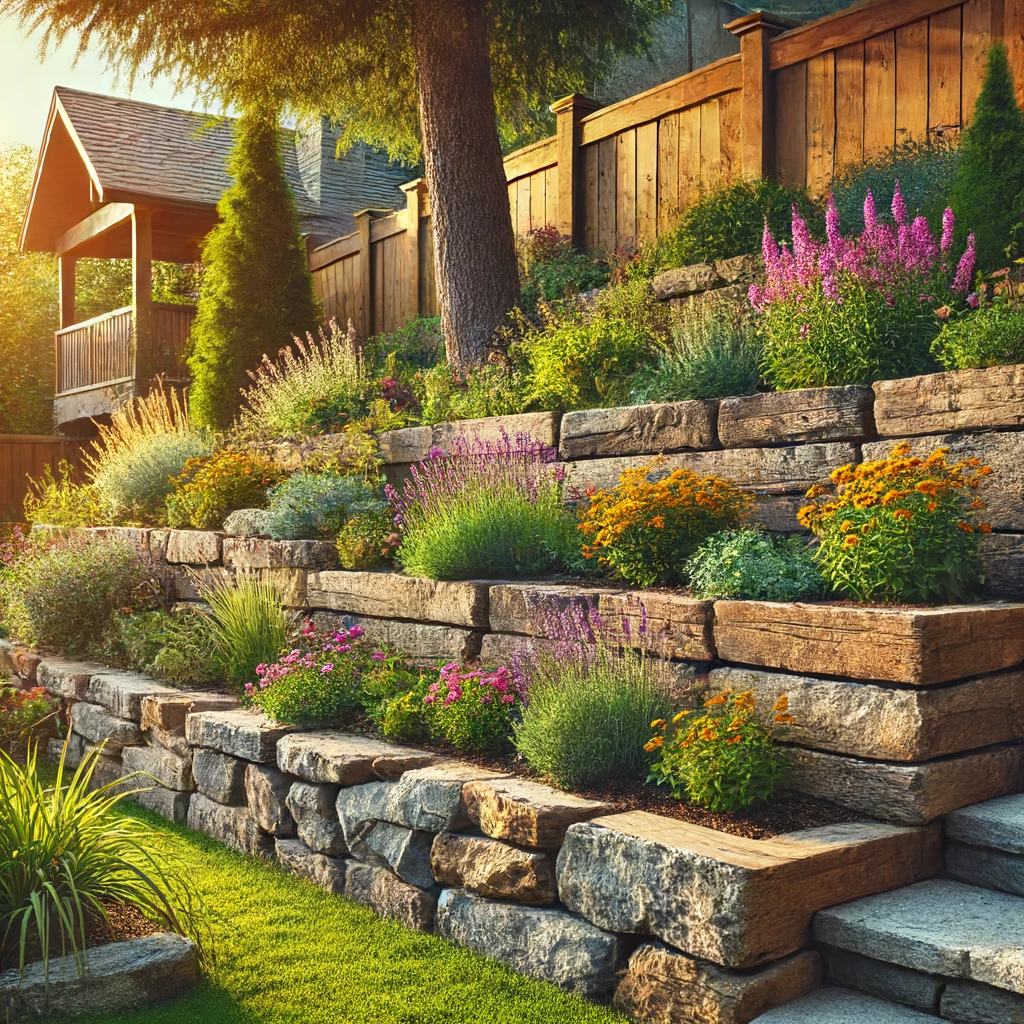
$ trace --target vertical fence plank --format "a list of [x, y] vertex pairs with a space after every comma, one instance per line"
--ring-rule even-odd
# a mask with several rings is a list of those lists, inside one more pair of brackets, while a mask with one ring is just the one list
[[657, 238], [658, 222], [658, 122], [651, 122], [637, 128], [636, 144], [637, 212], [637, 243], [652, 242]]
[[681, 214], [698, 199], [700, 192], [701, 139], [701, 115], [699, 106], [694, 106], [679, 113], [679, 161], [678, 184], [679, 197], [678, 212]]
[[627, 249], [635, 247], [637, 239], [637, 213], [636, 209], [637, 191], [636, 129], [632, 129], [619, 133], [616, 140], [616, 243], [616, 247]]
[[911, 141], [924, 141], [927, 135], [928, 119], [927, 89], [928, 75], [928, 22], [926, 18], [897, 29], [895, 33], [896, 67], [896, 143]]
[[600, 248], [612, 251], [616, 248], [616, 205], [617, 171], [616, 159], [617, 141], [615, 137], [602, 140], [599, 144], [598, 243]]
[[599, 170], [599, 145], [589, 145], [584, 151], [585, 183], [585, 236], [587, 249], [595, 250], [599, 244], [598, 220]]
[[807, 185], [812, 195], [822, 195], [828, 190], [834, 173], [835, 149], [835, 54], [829, 50], [808, 60], [807, 83]]
[[716, 187], [721, 182], [721, 132], [719, 102], [717, 97], [700, 104], [700, 187], [704, 192]]
[[1003, 38], [1008, 49], [1010, 65], [1014, 75], [1018, 104], [1024, 103], [1024, 0], [1003, 0]]
[[973, 0], [963, 5], [961, 77], [961, 125], [966, 126], [972, 116], [984, 75], [987, 50], [995, 39], [993, 20], [993, 0]]
[[837, 49], [835, 57], [836, 121], [836, 152], [835, 157], [837, 169], [852, 164], [860, 164], [864, 157], [864, 130], [867, 113], [865, 103], [865, 47], [863, 42], [857, 42]]
[[806, 185], [807, 163], [806, 159], [807, 139], [807, 62], [801, 62], [776, 71], [775, 87], [776, 101], [775, 110], [776, 174], [780, 183], [791, 185]]
[[961, 120], [961, 7], [954, 7], [931, 16], [929, 20], [928, 61], [929, 66], [928, 89], [928, 127], [930, 132], [941, 134], [960, 128]]
[[[559, 222], [558, 166], [552, 166], [545, 170], [544, 192], [545, 196], [544, 213], [544, 224], [557, 226]], [[586, 188], [586, 181], [584, 177], [584, 188]]]
[[738, 90], [721, 95], [719, 99], [719, 133], [720, 141], [721, 179], [724, 184], [740, 179], [743, 175], [742, 128], [742, 93]]
[[531, 230], [539, 230], [547, 224], [547, 220], [545, 208], [546, 200], [546, 178], [544, 169], [532, 175], [530, 180], [531, 194], [531, 210], [530, 214]]
[[531, 179], [528, 175], [517, 180], [517, 211], [516, 232], [521, 236], [527, 235], [531, 229]]
[[865, 40], [865, 80], [864, 155], [865, 159], [894, 150], [896, 136], [896, 60], [894, 32], [888, 32]]
[[657, 229], [659, 234], [669, 231], [677, 220], [679, 209], [679, 114], [669, 114], [658, 122], [658, 177], [657, 181], [658, 219]]

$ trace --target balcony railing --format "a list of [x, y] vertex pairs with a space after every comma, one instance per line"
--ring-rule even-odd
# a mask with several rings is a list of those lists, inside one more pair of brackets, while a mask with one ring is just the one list
[[[57, 366], [56, 394], [60, 395], [131, 380], [137, 376], [135, 361], [136, 355], [133, 334], [133, 308], [129, 305], [56, 332], [56, 356]], [[159, 375], [171, 380], [185, 380], [188, 375], [185, 359], [186, 345], [196, 310], [194, 306], [154, 303], [152, 307], [152, 367], [154, 376]]]

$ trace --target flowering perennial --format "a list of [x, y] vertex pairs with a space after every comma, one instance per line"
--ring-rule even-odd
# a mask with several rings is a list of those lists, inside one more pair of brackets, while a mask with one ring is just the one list
[[984, 504], [976, 491], [991, 469], [974, 457], [951, 464], [947, 462], [948, 449], [938, 448], [925, 459], [911, 456], [911, 444], [902, 442], [887, 458], [838, 468], [831, 475], [833, 491], [817, 484], [807, 492], [812, 501], [798, 512], [799, 521], [821, 539], [816, 558], [824, 575], [834, 588], [860, 600], [907, 601], [960, 601], [970, 598], [983, 579], [978, 552], [978, 535], [992, 531], [990, 525], [976, 519]]
[[526, 699], [525, 686], [506, 667], [466, 669], [456, 661], [441, 667], [438, 680], [430, 683], [423, 701], [427, 723], [433, 735], [467, 752], [497, 752], [509, 746], [513, 720], [518, 716]]

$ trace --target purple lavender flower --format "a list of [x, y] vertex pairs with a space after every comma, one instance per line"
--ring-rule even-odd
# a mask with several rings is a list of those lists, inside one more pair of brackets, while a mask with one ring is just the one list
[[896, 179], [891, 211], [896, 224], [901, 227], [908, 223], [908, 212], [900, 186], [899, 180]]
[[966, 249], [959, 262], [953, 286], [954, 294], [965, 294], [969, 291], [973, 276], [977, 255], [975, 234], [971, 232], [968, 237]]
[[947, 207], [943, 213], [942, 222], [942, 232], [940, 248], [943, 253], [947, 253], [952, 244], [954, 235], [955, 223], [955, 215], [951, 208]]

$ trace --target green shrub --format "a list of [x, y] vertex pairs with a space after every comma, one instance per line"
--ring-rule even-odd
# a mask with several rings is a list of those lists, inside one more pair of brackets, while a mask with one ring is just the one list
[[23, 749], [27, 743], [32, 741], [33, 735], [43, 724], [54, 719], [59, 709], [59, 701], [50, 697], [46, 690], [39, 686], [24, 690], [6, 684], [0, 678], [0, 748], [13, 752]]
[[1011, 258], [1020, 254], [1020, 245], [1024, 235], [1024, 134], [1024, 115], [1017, 103], [1014, 80], [1005, 44], [998, 42], [988, 50], [986, 72], [971, 121], [961, 134], [960, 153], [952, 190], [952, 206], [962, 227], [970, 226], [977, 235], [979, 267], [986, 272], [1006, 266]]
[[54, 957], [74, 954], [79, 975], [86, 975], [89, 939], [119, 906], [135, 907], [165, 930], [197, 937], [194, 897], [187, 883], [167, 872], [162, 866], [145, 822], [112, 813], [122, 797], [117, 781], [94, 788], [93, 776], [103, 751], [102, 743], [87, 753], [74, 774], [65, 769], [66, 745], [54, 780], [39, 770], [35, 749], [31, 749], [23, 765], [0, 752], [0, 863], [3, 867], [0, 889], [0, 968], [20, 970], [40, 958], [46, 971]]
[[420, 419], [425, 424], [483, 418], [492, 416], [513, 415], [525, 411], [529, 403], [530, 380], [522, 367], [497, 363], [485, 363], [468, 372], [463, 380], [458, 380], [448, 363], [442, 363], [421, 373], [413, 383], [421, 404]]
[[522, 269], [522, 300], [524, 309], [531, 313], [536, 312], [539, 301], [552, 302], [602, 287], [609, 281], [609, 270], [607, 261], [593, 255], [575, 250], [569, 239], [561, 235], [556, 227], [548, 226], [530, 232], [520, 243], [520, 261]]
[[806, 541], [798, 537], [786, 537], [753, 529], [717, 532], [701, 545], [687, 563], [685, 571], [695, 595], [702, 599], [725, 599], [779, 601], [800, 601], [820, 597], [826, 587]]
[[952, 319], [945, 324], [932, 344], [932, 353], [945, 370], [971, 369], [1024, 362], [1024, 310], [1017, 303], [997, 300], [990, 304], [984, 304], [974, 311], [956, 319]]
[[630, 650], [622, 653], [600, 641], [596, 644], [562, 643], [535, 652], [522, 670], [526, 677], [528, 698], [520, 719], [514, 726], [514, 746], [529, 766], [554, 784], [565, 789], [642, 780], [650, 762], [642, 747], [650, 732], [650, 722], [667, 714], [670, 705], [663, 661]]
[[269, 494], [265, 523], [267, 530], [274, 539], [333, 539], [350, 518], [365, 511], [372, 511], [381, 507], [381, 501], [375, 488], [359, 477], [340, 475], [336, 473], [297, 473], [272, 489]]
[[167, 498], [167, 523], [172, 528], [220, 529], [229, 513], [241, 508], [258, 507], [267, 504], [267, 489], [279, 482], [283, 474], [270, 460], [258, 454], [223, 449], [208, 458], [190, 460], [179, 477], [174, 480], [175, 491]]
[[525, 698], [525, 687], [508, 669], [501, 667], [494, 669], [479, 668], [470, 670], [454, 662], [441, 667], [438, 680], [430, 683], [422, 700], [425, 711], [424, 715], [431, 738], [448, 743], [462, 752], [500, 754], [510, 747], [514, 723], [518, 720]]
[[348, 570], [367, 570], [377, 568], [393, 561], [400, 539], [391, 512], [383, 507], [379, 510], [362, 513], [351, 518], [342, 528], [337, 537], [336, 544], [341, 567]]
[[937, 448], [926, 460], [910, 456], [910, 443], [897, 444], [888, 458], [842, 467], [832, 472], [833, 493], [817, 485], [808, 492], [813, 501], [798, 512], [798, 519], [820, 539], [816, 557], [823, 576], [836, 590], [860, 601], [875, 601], [960, 603], [971, 599], [984, 579], [978, 548], [978, 535], [992, 530], [975, 518], [984, 504], [974, 496], [977, 485], [992, 470], [972, 459], [949, 465], [946, 460], [947, 449]]
[[255, 369], [264, 355], [289, 347], [293, 337], [315, 329], [322, 315], [308, 264], [305, 241], [300, 234], [295, 202], [284, 176], [277, 110], [259, 107], [245, 111], [237, 124], [236, 141], [227, 165], [233, 182], [218, 202], [219, 222], [205, 239], [202, 256], [204, 270], [190, 340], [191, 403], [196, 423], [209, 429], [229, 426], [239, 406], [239, 392], [247, 384], [247, 372]]
[[226, 534], [233, 537], [255, 537], [268, 535], [267, 514], [265, 509], [239, 509], [229, 514], [225, 520], [223, 528]]
[[[772, 728], [765, 725], [757, 710], [753, 692], [724, 691], [705, 701], [705, 711], [699, 716], [685, 710], [673, 717], [671, 725], [661, 718], [651, 724], [658, 730], [644, 749], [658, 754], [647, 780], [670, 786], [673, 796], [716, 812], [741, 812], [773, 798], [778, 784], [790, 764], [786, 753], [773, 739]], [[781, 697], [773, 709], [774, 723], [792, 722], [786, 697]]]
[[563, 505], [559, 488], [560, 471], [549, 461], [553, 454], [523, 437], [505, 438], [499, 445], [472, 444], [457, 438], [452, 456], [429, 459], [415, 468], [401, 495], [389, 489], [389, 497], [401, 528], [402, 540], [395, 557], [408, 574], [443, 580], [529, 575], [563, 568], [580, 546], [574, 517]]
[[364, 355], [368, 355], [373, 365], [384, 366], [391, 360], [402, 376], [429, 369], [445, 361], [445, 344], [439, 317], [428, 317], [418, 316], [395, 330], [373, 337], [364, 349]]
[[666, 346], [670, 336], [670, 310], [656, 299], [649, 283], [643, 280], [633, 280], [610, 289], [600, 295], [592, 306], [576, 306], [557, 311], [549, 308], [542, 326], [527, 333], [518, 349], [530, 367], [530, 402], [544, 409], [566, 410], [621, 405], [627, 401], [633, 374]]
[[718, 260], [759, 252], [766, 219], [776, 238], [788, 238], [793, 205], [817, 232], [821, 227], [821, 212], [803, 187], [777, 185], [765, 179], [737, 181], [720, 187], [704, 195], [687, 210], [674, 230], [662, 236], [657, 243], [658, 264], [662, 270], [704, 262], [712, 263]]
[[667, 473], [661, 471], [658, 459], [647, 464], [624, 470], [616, 487], [594, 492], [580, 515], [580, 530], [586, 542], [583, 555], [609, 567], [631, 584], [643, 587], [683, 582], [686, 561], [706, 538], [718, 531], [736, 526], [749, 510], [752, 500], [746, 492], [714, 477], [701, 477], [688, 470], [677, 469]]
[[845, 234], [852, 234], [862, 228], [864, 204], [870, 190], [878, 210], [888, 210], [893, 202], [896, 181], [903, 195], [910, 219], [923, 216], [932, 224], [940, 224], [945, 209], [949, 206], [960, 152], [956, 143], [944, 137], [929, 136], [928, 140], [902, 142], [894, 149], [875, 156], [863, 164], [857, 163], [842, 169], [833, 181], [832, 194], [839, 216], [840, 230]]
[[673, 327], [671, 345], [665, 352], [659, 352], [653, 364], [639, 368], [634, 377], [629, 398], [637, 404], [720, 398], [751, 394], [759, 383], [762, 347], [752, 316], [736, 303], [724, 302], [709, 297], [692, 301], [681, 310]]
[[99, 495], [92, 485], [75, 483], [73, 467], [65, 460], [60, 460], [56, 478], [50, 466], [46, 466], [40, 478], [29, 480], [29, 493], [25, 496], [24, 507], [26, 522], [66, 527], [80, 527], [97, 525], [101, 516]]
[[155, 584], [134, 547], [120, 541], [71, 537], [48, 547], [34, 548], [5, 569], [0, 577], [0, 593], [12, 633], [28, 644], [57, 650], [63, 653], [81, 655], [107, 630], [113, 617], [119, 610], [147, 604], [152, 600]]
[[282, 595], [275, 585], [256, 576], [244, 575], [236, 577], [233, 585], [200, 588], [200, 594], [210, 607], [212, 639], [212, 650], [225, 673], [227, 681], [237, 689], [243, 688], [257, 678], [257, 667], [277, 660], [286, 645], [292, 624], [292, 616], [282, 608]]

